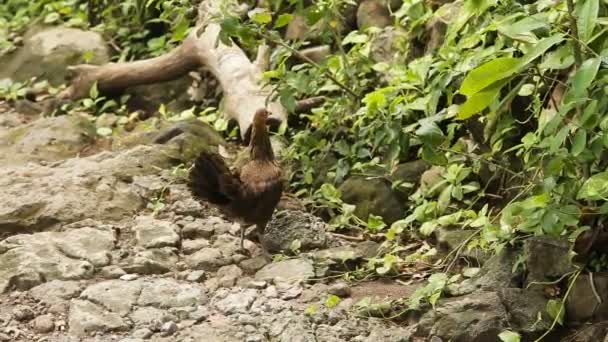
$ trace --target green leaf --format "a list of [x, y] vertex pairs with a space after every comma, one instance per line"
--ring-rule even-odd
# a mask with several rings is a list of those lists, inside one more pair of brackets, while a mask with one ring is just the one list
[[444, 139], [444, 135], [443, 133], [436, 123], [429, 120], [424, 120], [421, 124], [421, 126], [416, 130], [415, 134], [426, 144], [432, 146], [436, 146], [442, 143]]
[[582, 98], [586, 96], [587, 90], [592, 83], [596, 76], [599, 69], [600, 63], [600, 58], [591, 58], [583, 62], [581, 66], [576, 72], [572, 79], [571, 86], [566, 95], [564, 101], [565, 103], [577, 101]]
[[336, 306], [340, 303], [341, 300], [340, 297], [339, 297], [335, 295], [329, 295], [325, 302], [325, 306], [328, 308], [332, 308]]
[[382, 217], [371, 214], [368, 216], [367, 228], [372, 231], [377, 231], [381, 230], [386, 227], [386, 225], [383, 220]]
[[576, 14], [579, 39], [584, 43], [588, 43], [593, 34], [593, 33], [597, 20], [599, 8], [599, 0], [584, 0], [578, 10]]
[[289, 24], [293, 19], [293, 15], [289, 13], [284, 13], [286, 14], [281, 14], [277, 19], [274, 26], [275, 29], [283, 27]]
[[368, 35], [355, 30], [356, 31], [351, 31], [347, 36], [346, 35], [342, 41], [342, 45], [353, 44], [362, 44], [368, 42], [369, 38]]
[[89, 97], [92, 99], [97, 99], [97, 98], [99, 95], [97, 83], [98, 82], [94, 82], [90, 89], [89, 93]]
[[585, 129], [580, 128], [577, 132], [573, 140], [570, 153], [574, 156], [578, 156], [582, 153], [586, 146], [587, 138], [587, 133]]
[[459, 92], [464, 95], [471, 96], [477, 93], [496, 82], [513, 75], [517, 71], [517, 67], [520, 63], [519, 59], [511, 57], [500, 57], [492, 60], [479, 66], [468, 73], [461, 86]]
[[258, 24], [264, 25], [270, 23], [272, 20], [272, 16], [270, 12], [264, 11], [260, 11], [253, 13], [251, 16], [252, 21]]
[[505, 81], [500, 81], [467, 98], [467, 101], [460, 107], [458, 112], [457, 119], [463, 120], [467, 119], [476, 114], [482, 111], [486, 108], [496, 99], [499, 94], [501, 89], [507, 82]]
[[563, 307], [563, 301], [560, 299], [551, 299], [547, 302], [546, 309], [547, 313], [549, 314], [552, 319], [557, 320], [557, 324], [563, 325], [563, 321], [565, 314], [565, 310]]
[[501, 341], [506, 342], [520, 342], [521, 338], [520, 334], [509, 330], [505, 330], [498, 335]]
[[517, 72], [524, 68], [530, 63], [540, 56], [544, 54], [548, 49], [564, 40], [564, 35], [559, 33], [546, 38], [542, 39], [539, 43], [535, 44], [533, 48], [520, 58], [517, 66], [515, 67]]
[[608, 196], [608, 171], [598, 173], [587, 179], [583, 184], [579, 190], [577, 194], [577, 199], [594, 200], [606, 199]]

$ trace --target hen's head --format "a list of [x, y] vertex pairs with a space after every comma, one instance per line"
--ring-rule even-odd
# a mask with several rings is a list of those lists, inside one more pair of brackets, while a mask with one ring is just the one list
[[256, 128], [261, 128], [265, 126], [268, 118], [270, 114], [265, 108], [262, 108], [257, 110], [254, 116], [253, 123], [253, 124]]

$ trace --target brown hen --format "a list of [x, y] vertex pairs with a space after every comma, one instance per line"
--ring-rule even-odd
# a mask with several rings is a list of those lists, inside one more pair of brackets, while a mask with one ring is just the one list
[[274, 157], [266, 125], [269, 113], [266, 109], [259, 109], [255, 114], [252, 126], [251, 136], [249, 145], [250, 151], [249, 159], [236, 170], [231, 171], [221, 157], [212, 153], [204, 152], [200, 154], [190, 172], [190, 188], [195, 198], [208, 202], [218, 207], [227, 215], [241, 222], [241, 233], [240, 248], [244, 251], [244, 233], [245, 225], [255, 224], [261, 242], [261, 236], [279, 201], [283, 190], [282, 172]]

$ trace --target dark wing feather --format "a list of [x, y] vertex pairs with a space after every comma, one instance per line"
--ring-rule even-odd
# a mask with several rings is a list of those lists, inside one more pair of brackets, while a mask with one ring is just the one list
[[190, 188], [195, 197], [205, 200], [217, 205], [226, 206], [239, 199], [239, 192], [241, 188], [241, 183], [238, 177], [233, 175], [223, 160], [218, 156], [214, 154], [206, 152], [202, 152], [196, 160], [190, 174]]

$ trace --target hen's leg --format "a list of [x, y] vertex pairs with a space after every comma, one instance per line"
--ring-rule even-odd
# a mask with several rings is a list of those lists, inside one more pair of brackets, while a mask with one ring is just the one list
[[263, 240], [263, 235], [265, 228], [266, 224], [259, 224], [255, 226], [257, 227], [256, 228], [258, 240], [259, 241], [262, 252], [262, 256], [268, 260], [272, 260], [272, 256], [268, 251], [264, 245]]

